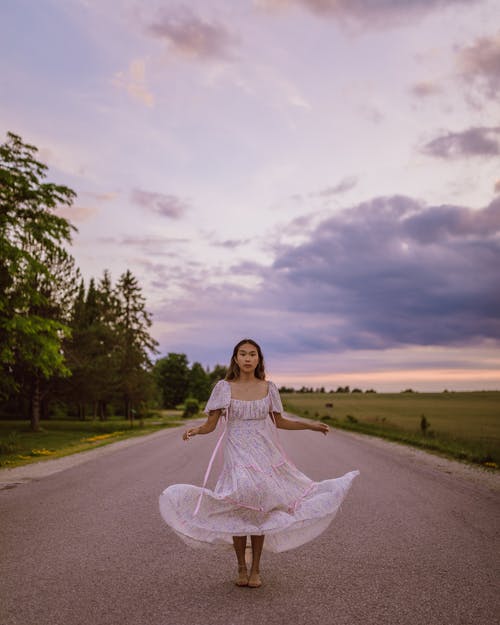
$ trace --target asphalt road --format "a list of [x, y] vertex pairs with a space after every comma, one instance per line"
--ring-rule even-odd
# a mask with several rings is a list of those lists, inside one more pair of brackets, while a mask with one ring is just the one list
[[[181, 429], [175, 428], [91, 455], [72, 466], [51, 465], [55, 472], [26, 467], [20, 483], [15, 472], [0, 471], [0, 481], [7, 487], [0, 491], [0, 625], [254, 625], [258, 624], [387, 625], [492, 625], [500, 622], [500, 543], [499, 536], [500, 490], [498, 477], [399, 445], [334, 429], [326, 436], [311, 431], [279, 432], [287, 453], [300, 469], [316, 480], [339, 476], [353, 469], [361, 470], [335, 520], [323, 535], [300, 548], [279, 554], [264, 553], [261, 562], [262, 588], [235, 587], [236, 557], [229, 551], [194, 550], [184, 545], [163, 521], [158, 512], [158, 494], [171, 483], [200, 484], [219, 431], [187, 441], [181, 441]], [[214, 485], [219, 462], [208, 484]]]

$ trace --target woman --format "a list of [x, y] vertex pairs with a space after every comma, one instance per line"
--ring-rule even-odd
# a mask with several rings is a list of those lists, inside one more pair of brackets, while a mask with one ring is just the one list
[[[222, 414], [225, 418], [224, 430], [215, 448], [207, 470], [202, 488], [186, 484], [170, 485], [159, 497], [160, 514], [184, 542], [193, 547], [213, 546], [220, 545], [234, 547], [238, 562], [238, 577], [235, 582], [238, 586], [261, 587], [259, 568], [262, 549], [279, 552], [297, 547], [313, 539], [326, 529], [336, 514], [352, 483], [360, 471], [354, 470], [338, 478], [315, 482], [302, 473], [287, 457], [279, 442], [276, 429], [297, 430], [307, 429], [327, 434], [330, 428], [322, 422], [309, 423], [285, 419], [278, 389], [274, 383], [266, 380], [263, 354], [259, 345], [251, 339], [244, 339], [235, 346], [226, 378], [216, 383], [204, 411], [209, 416], [203, 425], [185, 430], [182, 440], [189, 441], [194, 435], [210, 433], [214, 430]], [[213, 491], [205, 488], [214, 457], [227, 431], [223, 467]], [[248, 534], [251, 538], [252, 554], [251, 570], [249, 574], [244, 556]]]

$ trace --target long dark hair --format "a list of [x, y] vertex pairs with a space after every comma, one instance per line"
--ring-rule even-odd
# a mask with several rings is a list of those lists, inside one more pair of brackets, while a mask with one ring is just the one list
[[264, 358], [260, 347], [253, 339], [245, 338], [238, 342], [234, 348], [229, 367], [224, 380], [232, 380], [237, 379], [240, 375], [240, 368], [236, 361], [237, 353], [242, 344], [248, 343], [252, 344], [257, 349], [259, 361], [254, 373], [255, 377], [262, 380], [265, 380], [265, 369]]

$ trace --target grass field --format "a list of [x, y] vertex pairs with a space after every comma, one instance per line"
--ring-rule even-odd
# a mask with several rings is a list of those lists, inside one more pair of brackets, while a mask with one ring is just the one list
[[[339, 393], [282, 393], [285, 410], [304, 417], [321, 419], [332, 426], [375, 435], [417, 446], [458, 459], [480, 464], [495, 469], [500, 465], [500, 392], [409, 393], [388, 394], [368, 393], [343, 394]], [[422, 414], [429, 423], [427, 434], [423, 435], [420, 428]], [[332, 403], [334, 407], [327, 407], [326, 403]]]
[[81, 421], [65, 419], [42, 420], [40, 432], [31, 432], [28, 421], [9, 420], [0, 421], [0, 468], [13, 467], [27, 464], [47, 458], [56, 458], [98, 447], [120, 440], [150, 433], [166, 427], [172, 427], [183, 423], [182, 410], [158, 411], [158, 416], [144, 419], [142, 427], [137, 420], [131, 428], [128, 420], [113, 417], [103, 422], [96, 420]]

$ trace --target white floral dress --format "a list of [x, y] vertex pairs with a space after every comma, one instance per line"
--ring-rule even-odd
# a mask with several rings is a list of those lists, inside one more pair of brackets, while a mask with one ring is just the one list
[[[280, 552], [295, 548], [315, 538], [327, 528], [337, 513], [355, 477], [359, 474], [358, 470], [351, 471], [340, 477], [316, 482], [305, 475], [288, 459], [280, 444], [272, 412], [284, 413], [278, 389], [270, 380], [266, 397], [256, 400], [240, 400], [231, 398], [231, 384], [222, 379], [215, 386], [204, 410], [207, 416], [211, 410], [223, 409], [219, 422], [224, 421], [223, 431], [214, 450], [206, 473], [203, 487], [186, 484], [174, 484], [165, 489], [159, 497], [160, 513], [165, 521], [185, 543], [193, 547], [233, 546], [232, 536], [265, 535], [264, 550]], [[213, 460], [224, 437], [223, 467], [213, 491], [205, 487]]]

